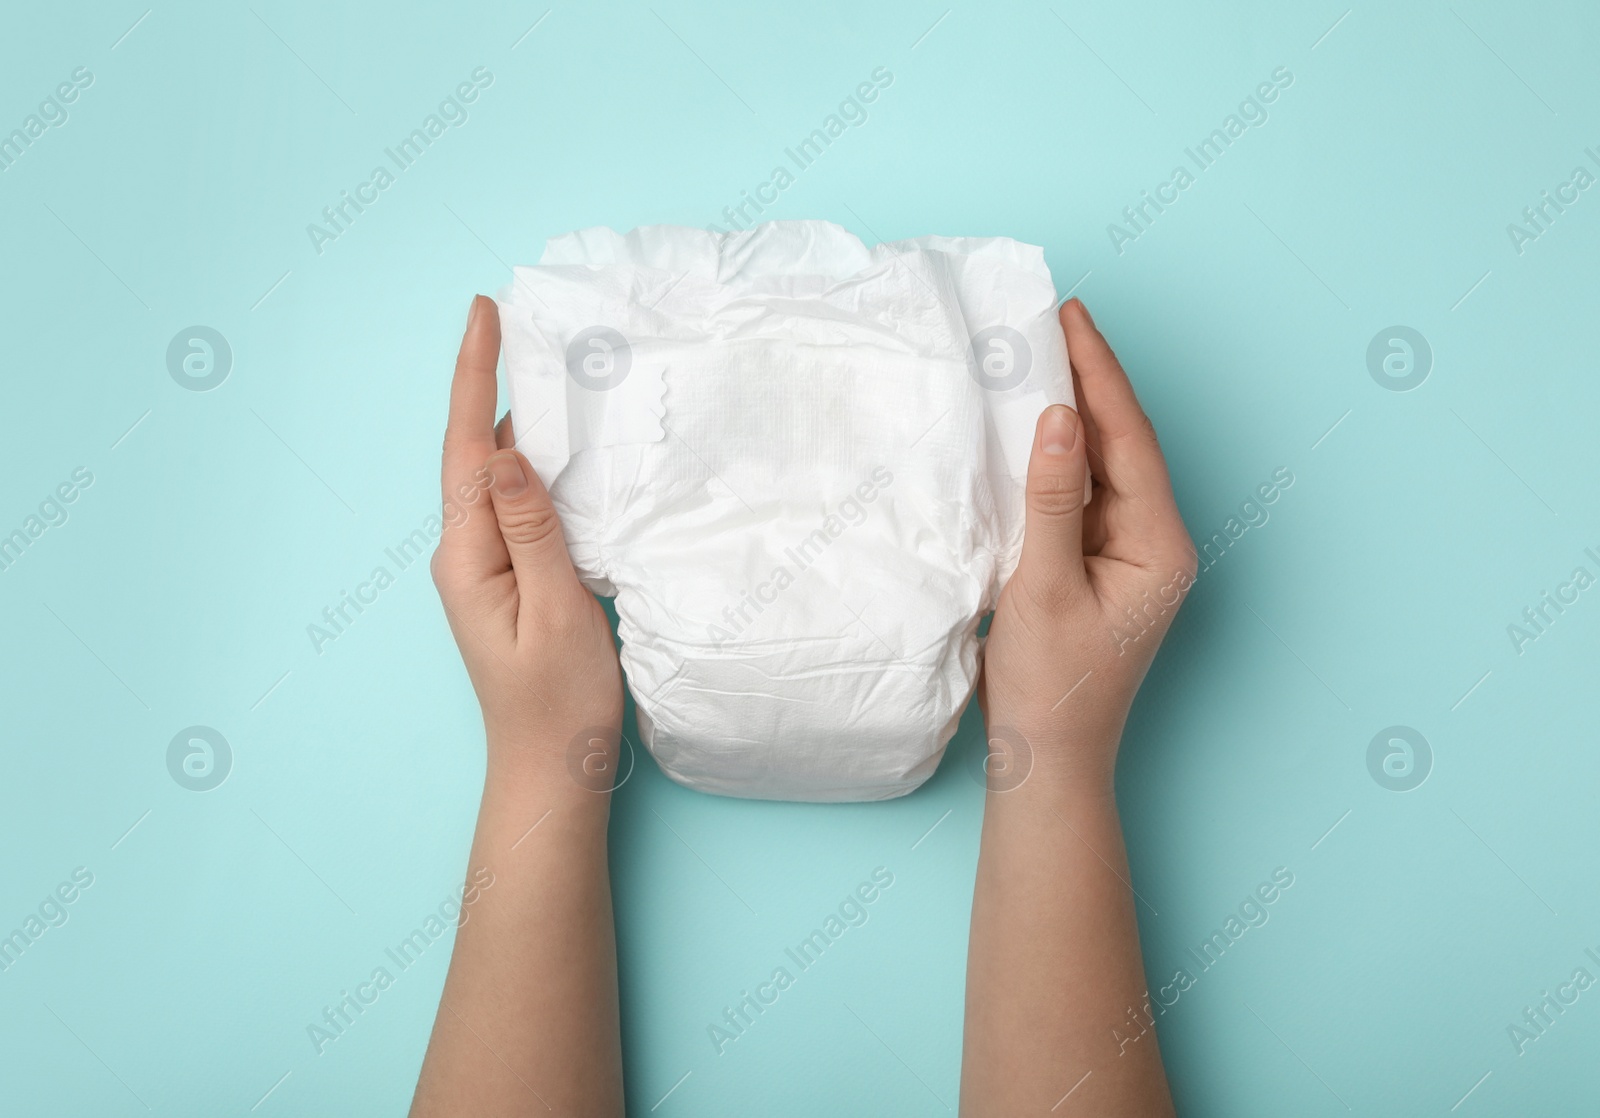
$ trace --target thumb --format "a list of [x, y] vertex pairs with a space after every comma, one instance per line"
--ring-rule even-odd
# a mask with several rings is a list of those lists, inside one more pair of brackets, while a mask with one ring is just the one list
[[548, 492], [535, 471], [520, 452], [510, 449], [495, 452], [486, 460], [491, 479], [490, 489], [495, 514], [524, 601], [555, 580], [572, 580], [574, 575], [558, 516]]
[[1088, 585], [1083, 558], [1083, 519], [1086, 491], [1086, 450], [1079, 413], [1062, 403], [1047, 407], [1038, 420], [1026, 484], [1026, 526], [1019, 570], [1025, 571], [1032, 587], [1047, 594], [1069, 595]]

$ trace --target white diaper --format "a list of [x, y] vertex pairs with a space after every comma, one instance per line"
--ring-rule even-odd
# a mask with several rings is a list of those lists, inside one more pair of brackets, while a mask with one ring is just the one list
[[775, 222], [733, 235], [672, 226], [586, 230], [551, 239], [538, 267], [520, 267], [499, 301], [516, 439], [551, 491], [577, 572], [597, 594], [615, 594], [623, 661], [644, 742], [669, 776], [700, 791], [755, 798], [833, 801], [884, 799], [914, 790], [934, 771], [976, 683], [980, 622], [1016, 565], [1022, 540], [1024, 480], [1037, 417], [1048, 403], [1073, 402], [1067, 355], [1042, 249], [1003, 238], [924, 237], [870, 248], [830, 222]]

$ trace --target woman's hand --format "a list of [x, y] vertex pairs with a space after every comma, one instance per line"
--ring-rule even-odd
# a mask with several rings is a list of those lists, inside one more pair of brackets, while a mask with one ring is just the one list
[[[982, 697], [991, 738], [991, 772], [1013, 782], [1036, 774], [1047, 781], [1067, 781], [1075, 791], [1110, 793], [1118, 740], [1133, 697], [1196, 571], [1196, 556], [1177, 509], [1157, 437], [1118, 361], [1080, 301], [1073, 299], [1060, 309], [1081, 414], [1063, 405], [1051, 406], [1039, 419], [1027, 482], [1026, 535], [1019, 566], [1003, 591], [986, 644]], [[1095, 481], [1093, 499], [1084, 505], [1085, 463]]]
[[[1131, 701], [1184, 593], [1194, 580], [1196, 558], [1179, 517], [1155, 434], [1111, 350], [1080, 303], [1071, 300], [1060, 311], [1082, 413], [1060, 405], [1047, 409], [1038, 423], [1027, 484], [1026, 535], [1019, 566], [1005, 588], [988, 637], [982, 690], [990, 746], [987, 795], [969, 941], [961, 1114], [981, 1117], [1017, 1114], [1171, 1115], [1173, 1107], [1148, 1013], [1133, 890], [1112, 788], [1117, 745]], [[1092, 500], [1083, 504], [1086, 462], [1096, 484]]]
[[497, 305], [481, 295], [474, 302], [455, 370], [442, 463], [446, 529], [433, 559], [433, 575], [483, 711], [489, 751], [485, 788], [461, 899], [460, 923], [436, 1022], [414, 1097], [412, 1118], [546, 1114], [618, 1116], [624, 1112], [614, 931], [608, 876], [607, 821], [623, 707], [619, 664], [607, 619], [595, 598], [577, 581], [549, 495], [524, 457], [513, 448], [509, 423], [494, 424], [500, 331]]
[[525, 457], [512, 446], [509, 416], [496, 428], [496, 369], [500, 344], [498, 308], [490, 298], [475, 297], [453, 378], [442, 474], [446, 527], [432, 562], [432, 573], [482, 709], [489, 744], [491, 773], [504, 767], [546, 775], [567, 765], [567, 748], [583, 732], [601, 729], [620, 735], [623, 705], [621, 675], [613, 637], [601, 605], [577, 580], [549, 494]]

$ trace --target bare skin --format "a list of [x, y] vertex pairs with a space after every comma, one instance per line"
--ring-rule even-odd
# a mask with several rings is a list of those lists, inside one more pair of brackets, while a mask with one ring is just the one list
[[[1162, 453], [1123, 370], [1081, 303], [1073, 299], [1060, 310], [1082, 413], [1057, 404], [1040, 416], [1029, 470], [1025, 546], [1016, 572], [1005, 587], [988, 636], [980, 695], [991, 740], [990, 773], [970, 934], [960, 1112], [973, 1118], [1027, 1114], [1160, 1115], [1174, 1112], [1154, 1033], [1126, 1045], [1113, 1038], [1113, 1028], [1129, 1034], [1128, 1009], [1143, 1012], [1146, 994], [1128, 866], [1113, 792], [1116, 753], [1130, 704], [1194, 574], [1196, 558], [1176, 507]], [[1085, 461], [1096, 480], [1093, 499], [1083, 506]]]
[[612, 635], [601, 606], [576, 578], [549, 495], [525, 458], [509, 446], [509, 425], [495, 426], [499, 317], [492, 299], [476, 297], [454, 375], [443, 457], [443, 488], [447, 514], [455, 508], [432, 563], [435, 581], [483, 711], [488, 750], [485, 789], [468, 867], [468, 882], [481, 885], [465, 912], [411, 1112], [414, 1116], [621, 1115], [623, 1098], [615, 945], [607, 860], [608, 780], [593, 778], [610, 773], [623, 707], [621, 676]]
[[[1194, 553], [1176, 511], [1162, 455], [1124, 373], [1076, 299], [1061, 309], [1083, 415], [1057, 405], [1040, 417], [1029, 473], [1026, 541], [1018, 570], [1005, 589], [988, 638], [980, 690], [993, 753], [972, 919], [961, 1096], [962, 1113], [976, 1117], [1027, 1114], [1161, 1115], [1173, 1110], [1153, 1032], [1121, 1053], [1111, 1034], [1145, 998], [1132, 891], [1112, 787], [1117, 746], [1131, 701], [1194, 571]], [[448, 526], [433, 562], [434, 577], [484, 714], [488, 754], [485, 790], [468, 868], [462, 923], [411, 1113], [416, 1118], [450, 1115], [621, 1115], [623, 1107], [615, 945], [606, 853], [609, 783], [622, 716], [622, 682], [613, 639], [600, 604], [577, 582], [548, 493], [511, 441], [508, 423], [494, 427], [499, 322], [493, 301], [476, 298], [454, 377], [442, 472]], [[1096, 479], [1094, 498], [1082, 505], [1086, 460]]]

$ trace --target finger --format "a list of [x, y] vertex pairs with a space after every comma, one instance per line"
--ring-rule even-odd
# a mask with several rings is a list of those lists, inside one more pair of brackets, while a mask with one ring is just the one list
[[1083, 526], [1086, 446], [1079, 414], [1064, 404], [1048, 406], [1038, 420], [1026, 483], [1025, 534], [1019, 566], [1030, 587], [1050, 598], [1067, 597], [1087, 587], [1083, 555]]
[[512, 447], [515, 441], [510, 412], [506, 411], [494, 429], [496, 449], [506, 449]]
[[492, 300], [480, 295], [474, 297], [451, 385], [449, 415], [445, 439], [445, 468], [447, 481], [463, 480], [478, 468], [493, 450], [494, 413], [497, 393], [495, 374], [499, 354], [500, 334], [497, 308]]
[[1091, 419], [1097, 438], [1095, 474], [1115, 497], [1115, 514], [1108, 519], [1108, 531], [1127, 533], [1126, 543], [1147, 556], [1154, 548], [1176, 546], [1180, 538], [1186, 542], [1165, 463], [1153, 426], [1140, 406], [1128, 377], [1081, 302], [1075, 298], [1063, 305], [1060, 316], [1071, 361], [1083, 393], [1079, 405]]
[[1104, 460], [1100, 447], [1100, 435], [1093, 415], [1084, 405], [1084, 392], [1078, 372], [1076, 368], [1069, 368], [1073, 390], [1073, 398], [1079, 410], [1088, 456], [1088, 465], [1095, 481], [1102, 486], [1108, 486], [1110, 480], [1106, 473]]
[[446, 506], [467, 506], [468, 512], [445, 537], [445, 547], [455, 553], [468, 555], [479, 570], [507, 569], [509, 561], [493, 517], [473, 514], [489, 480], [483, 464], [495, 450], [494, 414], [497, 393], [495, 374], [499, 354], [500, 338], [498, 308], [490, 298], [479, 295], [474, 298], [451, 385], [449, 415], [443, 448], [442, 489]]
[[1109, 486], [1127, 488], [1130, 482], [1166, 478], [1165, 466], [1152, 425], [1138, 401], [1128, 377], [1081, 302], [1074, 298], [1063, 305], [1060, 315], [1071, 363], [1084, 397], [1079, 406], [1092, 415], [1101, 461], [1096, 463]]
[[491, 492], [496, 519], [516, 577], [518, 591], [524, 603], [548, 598], [578, 586], [557, 514], [545, 486], [525, 457], [514, 449], [498, 451], [487, 460], [492, 479]]
[[[1103, 458], [1100, 453], [1098, 433], [1091, 414], [1085, 410], [1079, 412], [1089, 469], [1093, 478], [1093, 491], [1084, 513], [1083, 553], [1087, 556], [1101, 554], [1106, 542], [1106, 513], [1110, 492], [1104, 473]], [[1071, 373], [1073, 384], [1073, 399], [1081, 405], [1084, 397], [1075, 369]]]

